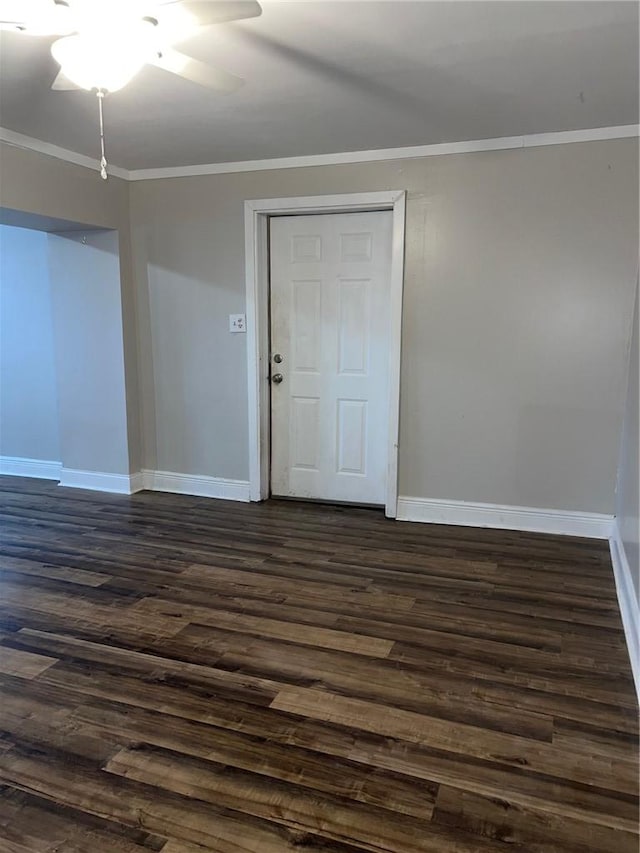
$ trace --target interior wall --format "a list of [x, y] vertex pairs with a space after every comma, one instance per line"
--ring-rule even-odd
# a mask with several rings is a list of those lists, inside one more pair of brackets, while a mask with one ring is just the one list
[[[142, 465], [138, 376], [138, 350], [136, 308], [131, 265], [131, 241], [129, 211], [129, 183], [112, 175], [106, 182], [102, 180], [98, 170], [69, 163], [32, 151], [0, 142], [0, 166], [2, 177], [0, 184], [0, 208], [11, 210], [14, 220], [21, 212], [25, 214], [25, 222], [45, 219], [66, 220], [85, 230], [99, 228], [114, 229], [118, 235], [121, 283], [120, 291], [123, 334], [126, 393], [129, 404], [127, 408], [127, 428], [131, 466], [138, 471]], [[49, 230], [64, 231], [53, 222]]]
[[636, 295], [630, 356], [627, 393], [622, 435], [616, 499], [616, 514], [621, 537], [629, 565], [639, 608], [640, 608], [640, 549], [639, 545], [640, 525], [640, 516], [639, 449], [640, 445], [639, 416], [640, 401], [639, 396], [640, 385], [639, 366], [640, 359], [639, 346], [639, 296], [636, 288]]
[[[105, 184], [94, 171], [3, 145], [0, 206], [118, 230], [127, 422], [131, 471], [141, 467], [238, 479], [248, 478], [245, 338], [228, 332], [228, 314], [245, 310], [243, 201], [247, 199], [393, 189], [408, 189], [406, 267], [401, 395], [400, 493], [413, 496], [612, 513], [637, 257], [637, 140], [628, 139], [397, 161], [234, 174], [132, 183], [111, 179]], [[142, 406], [144, 455], [140, 453], [139, 402]]]
[[62, 464], [65, 469], [126, 475], [130, 473], [128, 441], [118, 234], [114, 231], [74, 232], [48, 236], [48, 240], [60, 419], [60, 443]]
[[398, 493], [409, 496], [593, 512], [612, 513], [638, 247], [638, 140], [617, 140], [373, 163], [252, 172], [137, 182], [130, 185], [134, 275], [137, 291], [145, 468], [247, 480], [247, 374], [244, 336], [228, 334], [228, 314], [245, 311], [243, 203], [245, 199], [408, 189]]
[[0, 225], [0, 456], [60, 462], [57, 392], [54, 359], [54, 348], [46, 233]]
[[126, 219], [128, 203], [128, 183], [122, 179], [111, 177], [106, 182], [101, 179], [99, 171], [56, 159], [49, 156], [0, 142], [0, 162], [2, 170], [2, 180], [0, 184], [0, 206], [15, 211], [21, 211], [84, 224], [88, 226], [118, 229]]

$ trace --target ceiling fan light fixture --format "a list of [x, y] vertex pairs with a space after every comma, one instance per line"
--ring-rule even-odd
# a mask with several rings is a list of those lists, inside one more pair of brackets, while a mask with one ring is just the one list
[[130, 45], [119, 40], [103, 39], [77, 34], [59, 39], [51, 45], [51, 52], [55, 60], [60, 64], [63, 74], [76, 85], [87, 90], [95, 89], [114, 92], [122, 88], [137, 74], [148, 59], [147, 50], [140, 50], [138, 46]]

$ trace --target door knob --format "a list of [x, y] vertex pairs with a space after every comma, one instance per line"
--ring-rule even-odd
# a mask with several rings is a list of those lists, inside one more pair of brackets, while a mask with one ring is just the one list
[[273, 358], [274, 362], [278, 364], [282, 363], [283, 359], [282, 355], [278, 353], [276, 353]]
[[280, 384], [283, 380], [283, 376], [281, 373], [277, 373], [272, 376], [272, 382], [276, 384]]

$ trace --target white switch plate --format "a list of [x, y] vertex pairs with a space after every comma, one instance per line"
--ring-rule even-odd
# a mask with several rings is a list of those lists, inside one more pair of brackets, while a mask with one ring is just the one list
[[229, 316], [229, 331], [232, 333], [246, 333], [246, 314], [233, 314]]

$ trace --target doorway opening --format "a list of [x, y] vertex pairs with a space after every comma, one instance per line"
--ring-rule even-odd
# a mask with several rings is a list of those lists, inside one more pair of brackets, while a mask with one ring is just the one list
[[3, 304], [1, 345], [2, 376], [0, 402], [0, 474], [51, 479], [65, 486], [131, 494], [135, 485], [130, 469], [119, 237], [118, 231], [0, 207], [0, 241], [2, 248], [0, 295]]
[[[387, 517], [396, 517], [401, 329], [405, 220], [405, 191], [389, 191], [346, 195], [245, 201], [250, 492], [253, 501], [269, 498], [273, 486], [274, 496], [384, 505]], [[273, 261], [279, 258], [285, 290], [270, 292], [270, 229], [281, 234], [280, 246], [274, 248]], [[320, 439], [317, 429], [330, 430]]]

